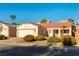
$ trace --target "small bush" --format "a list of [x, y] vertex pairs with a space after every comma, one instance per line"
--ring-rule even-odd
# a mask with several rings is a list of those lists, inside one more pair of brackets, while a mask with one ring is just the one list
[[34, 41], [34, 36], [32, 35], [26, 35], [26, 37], [25, 35], [23, 39], [28, 42], [30, 42]]
[[4, 35], [0, 35], [0, 40], [4, 40], [8, 38]]
[[76, 44], [76, 39], [74, 37], [67, 35], [62, 37], [62, 42], [63, 44], [68, 46]]
[[39, 41], [45, 40], [45, 36], [41, 35], [37, 35], [39, 36], [36, 36], [36, 40]]
[[52, 43], [53, 42], [61, 42], [61, 39], [57, 37], [50, 37], [47, 41]]

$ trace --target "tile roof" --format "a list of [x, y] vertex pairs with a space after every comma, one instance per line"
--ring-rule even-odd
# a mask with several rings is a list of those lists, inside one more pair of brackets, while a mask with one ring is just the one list
[[31, 24], [37, 26], [41, 26], [41, 25], [34, 23], [30, 22], [26, 22], [19, 25], [19, 26], [23, 24]]
[[52, 23], [40, 23], [39, 25], [43, 26], [41, 27], [50, 28], [61, 28], [62, 26], [71, 27], [72, 27], [72, 23], [68, 21], [69, 22], [64, 22]]
[[[2, 23], [8, 26], [14, 26], [13, 24], [7, 23], [0, 20], [0, 23]], [[15, 26], [19, 26], [20, 24], [17, 24]], [[0, 24], [1, 25], [1, 24]]]

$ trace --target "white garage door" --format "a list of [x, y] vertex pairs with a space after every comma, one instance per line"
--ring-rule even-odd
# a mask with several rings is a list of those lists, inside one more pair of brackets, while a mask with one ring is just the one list
[[30, 33], [30, 35], [35, 31], [33, 30], [18, 30], [18, 36], [20, 37], [24, 37], [25, 35], [29, 35]]

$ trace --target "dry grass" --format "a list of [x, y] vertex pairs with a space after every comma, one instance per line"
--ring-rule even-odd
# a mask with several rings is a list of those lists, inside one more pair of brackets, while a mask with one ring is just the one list
[[[41, 41], [36, 41], [30, 42], [26, 42], [23, 40], [19, 41], [18, 42], [18, 43], [29, 44], [41, 45], [48, 45], [48, 44], [47, 40]], [[60, 42], [54, 42], [56, 43], [52, 43], [51, 45], [58, 46], [62, 46], [64, 45]]]
[[79, 40], [76, 40], [77, 44], [75, 46], [79, 47]]
[[19, 43], [25, 43], [29, 44], [27, 43], [32, 44], [41, 45], [39, 44], [43, 45], [47, 45], [47, 40], [41, 41], [36, 41], [30, 42], [26, 42], [23, 40], [16, 42]]

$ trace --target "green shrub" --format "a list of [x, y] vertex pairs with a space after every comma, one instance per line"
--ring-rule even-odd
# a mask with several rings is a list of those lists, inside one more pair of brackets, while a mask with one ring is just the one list
[[45, 40], [45, 36], [41, 35], [37, 35], [39, 36], [36, 36], [36, 40], [39, 41]]
[[47, 41], [52, 43], [53, 42], [61, 42], [61, 39], [57, 37], [50, 37]]
[[8, 38], [4, 35], [0, 35], [0, 40], [4, 40]]
[[30, 42], [34, 41], [34, 38], [36, 38], [32, 35], [26, 35], [26, 37], [25, 35], [23, 39], [28, 42]]
[[64, 36], [62, 38], [62, 42], [63, 44], [68, 46], [76, 44], [76, 39], [73, 37], [69, 35]]

